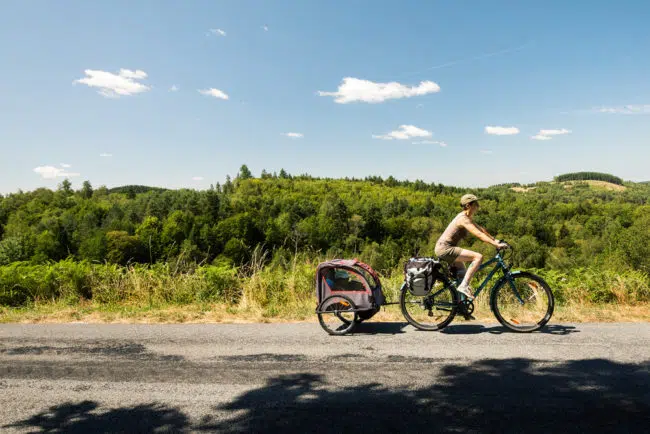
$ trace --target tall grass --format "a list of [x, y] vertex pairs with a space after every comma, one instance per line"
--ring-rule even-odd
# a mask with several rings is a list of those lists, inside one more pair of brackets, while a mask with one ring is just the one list
[[[314, 273], [317, 265], [326, 258], [315, 254], [299, 253], [288, 258], [271, 258], [261, 249], [255, 249], [251, 262], [239, 267], [226, 263], [203, 265], [194, 264], [181, 270], [175, 264], [135, 265], [124, 267], [111, 264], [101, 264], [68, 260], [55, 263], [38, 265], [22, 262], [0, 267], [0, 307], [28, 307], [35, 304], [52, 303], [74, 306], [89, 302], [99, 305], [145, 307], [153, 308], [205, 304], [219, 305], [235, 313], [250, 312], [257, 317], [302, 319], [312, 315], [316, 306]], [[650, 303], [650, 277], [642, 272], [631, 270], [615, 271], [589, 268], [563, 273], [551, 270], [531, 270], [545, 278], [552, 288], [559, 306], [583, 305], [596, 306], [605, 305], [636, 306]], [[383, 273], [382, 282], [388, 301], [398, 301], [402, 276], [400, 268]], [[488, 305], [477, 304], [477, 309], [489, 310]], [[490, 298], [483, 295], [478, 299], [486, 302]]]

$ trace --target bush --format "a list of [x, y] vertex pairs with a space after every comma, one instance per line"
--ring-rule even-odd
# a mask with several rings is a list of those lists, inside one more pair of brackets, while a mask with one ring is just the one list
[[215, 266], [211, 265], [199, 268], [198, 273], [206, 282], [206, 287], [197, 294], [198, 301], [221, 302], [232, 304], [236, 304], [239, 300], [241, 296], [241, 283], [237, 276], [237, 269], [226, 265]]
[[[275, 315], [282, 312], [306, 312], [315, 305], [314, 276], [316, 265], [324, 258], [300, 254], [288, 263], [279, 259], [266, 265], [261, 261], [255, 266], [248, 266], [245, 273], [226, 261], [216, 261], [212, 264], [179, 271], [171, 264], [137, 264], [126, 267], [115, 264], [92, 264], [86, 261], [76, 262], [70, 259], [50, 264], [31, 264], [27, 262], [17, 262], [0, 267], [0, 306], [24, 306], [36, 301], [45, 301], [73, 303], [90, 299], [99, 304], [118, 304], [123, 303], [152, 306], [170, 304], [180, 305], [209, 302], [262, 310], [265, 315]], [[593, 268], [573, 268], [566, 272], [531, 268], [549, 283], [558, 304], [574, 303], [585, 304], [614, 303], [632, 305], [650, 302], [650, 277], [643, 272], [631, 269], [613, 270]], [[394, 301], [398, 299], [402, 276], [401, 265], [381, 272], [381, 279], [388, 298]]]
[[10, 236], [12, 237], [7, 237], [0, 242], [0, 265], [7, 265], [16, 262], [29, 260], [33, 253], [34, 247], [32, 240], [26, 236]]
[[18, 262], [0, 268], [0, 303], [4, 305], [19, 306], [35, 300], [64, 300], [70, 302], [74, 302], [81, 298], [86, 299], [92, 298], [92, 292], [91, 265], [86, 262], [75, 262], [70, 259], [52, 264], [39, 264], [35, 265], [24, 262]]

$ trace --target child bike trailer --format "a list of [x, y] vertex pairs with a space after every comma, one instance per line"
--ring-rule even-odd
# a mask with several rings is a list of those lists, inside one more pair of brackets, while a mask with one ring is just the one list
[[378, 274], [368, 265], [355, 259], [335, 259], [318, 264], [316, 272], [316, 292], [318, 303], [316, 311], [320, 323], [324, 330], [333, 335], [343, 335], [352, 331], [356, 324], [364, 320], [369, 319], [377, 313], [385, 300]]

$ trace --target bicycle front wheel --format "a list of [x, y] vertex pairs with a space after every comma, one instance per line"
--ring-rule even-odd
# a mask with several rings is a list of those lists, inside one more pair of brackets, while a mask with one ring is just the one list
[[443, 282], [437, 282], [429, 293], [424, 296], [413, 295], [406, 285], [403, 286], [400, 298], [400, 305], [402, 313], [406, 320], [412, 325], [420, 330], [431, 331], [440, 330], [449, 324], [453, 319], [456, 313], [457, 307], [457, 302], [455, 292], [451, 287], [444, 286]]
[[497, 319], [504, 327], [516, 332], [531, 332], [541, 329], [551, 318], [554, 308], [554, 297], [548, 284], [539, 276], [526, 272], [520, 272], [504, 278], [499, 286], [495, 288], [491, 298], [491, 307]]

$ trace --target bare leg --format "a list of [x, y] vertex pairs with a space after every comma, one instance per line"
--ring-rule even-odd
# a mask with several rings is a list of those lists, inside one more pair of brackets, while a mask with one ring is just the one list
[[459, 264], [464, 267], [464, 262], [471, 262], [471, 263], [466, 272], [462, 282], [461, 281], [461, 286], [469, 286], [469, 283], [481, 264], [483, 258], [481, 254], [470, 250], [463, 249], [460, 254], [455, 261], [454, 265], [459, 266]]

